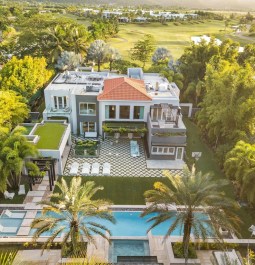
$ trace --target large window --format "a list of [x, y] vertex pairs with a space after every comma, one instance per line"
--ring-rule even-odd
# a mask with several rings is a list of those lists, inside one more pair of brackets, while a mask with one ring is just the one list
[[119, 118], [122, 119], [130, 119], [130, 106], [120, 106], [119, 114]]
[[116, 106], [114, 105], [106, 105], [105, 108], [105, 118], [108, 119], [116, 119]]
[[63, 97], [54, 96], [54, 108], [57, 109], [65, 109], [67, 106], [67, 100], [65, 96]]
[[142, 106], [134, 106], [133, 120], [134, 119], [144, 119], [144, 107]]
[[80, 115], [96, 115], [96, 104], [94, 103], [80, 103]]
[[96, 132], [96, 123], [94, 122], [83, 122], [82, 125], [82, 131], [86, 133], [87, 132]]
[[163, 155], [173, 155], [175, 151], [175, 147], [171, 147], [157, 146], [152, 146], [152, 150], [151, 152], [152, 154]]

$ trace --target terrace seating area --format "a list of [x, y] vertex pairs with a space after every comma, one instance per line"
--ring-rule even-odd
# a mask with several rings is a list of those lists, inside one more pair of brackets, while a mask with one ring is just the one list
[[[73, 145], [72, 143], [71, 149], [68, 156], [63, 175], [70, 176], [70, 171], [73, 167], [77, 173], [74, 175], [80, 175], [84, 176], [91, 175], [91, 172], [93, 163], [99, 163], [100, 167], [98, 176], [102, 176], [131, 177], [163, 177], [162, 168], [148, 168], [147, 163], [146, 156], [144, 146], [143, 139], [137, 138], [133, 138], [133, 140], [126, 138], [119, 138], [117, 143], [115, 143], [115, 139], [113, 136], [112, 138], [108, 137], [103, 140], [102, 138], [96, 139], [100, 141], [100, 153], [98, 157], [77, 157], [75, 153], [75, 145], [78, 140], [85, 140], [81, 137], [74, 137], [73, 135], [72, 139]], [[182, 166], [181, 169], [171, 170], [171, 174], [182, 174]], [[131, 142], [135, 147], [136, 151], [134, 152], [135, 156], [131, 156]], [[106, 163], [110, 163], [110, 170], [108, 164], [104, 165]], [[157, 161], [158, 164], [162, 161]], [[93, 176], [97, 176], [96, 174]]]

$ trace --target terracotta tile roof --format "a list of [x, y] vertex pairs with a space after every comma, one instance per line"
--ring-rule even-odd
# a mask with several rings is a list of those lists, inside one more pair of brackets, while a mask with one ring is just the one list
[[152, 101], [151, 97], [147, 94], [145, 87], [144, 81], [130, 78], [120, 77], [121, 78], [108, 79], [104, 81], [104, 89], [102, 93], [96, 98], [99, 100], [126, 100], [145, 101]]

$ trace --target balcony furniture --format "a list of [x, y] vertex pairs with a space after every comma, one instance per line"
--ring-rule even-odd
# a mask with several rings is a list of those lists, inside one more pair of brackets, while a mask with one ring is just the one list
[[139, 144], [138, 146], [137, 141], [130, 141], [131, 155], [133, 157], [139, 157], [140, 155], [139, 148]]
[[25, 193], [25, 185], [20, 185], [19, 188], [18, 195], [24, 195]]
[[4, 194], [5, 199], [13, 199], [13, 198], [15, 194], [16, 193], [10, 193], [7, 191], [5, 191]]
[[111, 164], [106, 162], [106, 163], [103, 164], [103, 175], [110, 175]]
[[26, 213], [14, 213], [7, 209], [7, 210], [4, 211], [4, 214], [10, 218], [24, 218], [25, 214]]
[[128, 133], [128, 138], [131, 140], [133, 137], [133, 133]]
[[0, 232], [7, 233], [16, 233], [18, 229], [18, 227], [5, 227], [1, 225], [0, 226]]
[[98, 175], [99, 174], [100, 164], [96, 162], [92, 164], [91, 175]]
[[81, 174], [82, 175], [89, 175], [91, 166], [90, 163], [84, 162], [86, 163], [83, 163]]
[[72, 175], [77, 175], [78, 173], [79, 167], [79, 163], [77, 162], [73, 162], [71, 165], [69, 174]]

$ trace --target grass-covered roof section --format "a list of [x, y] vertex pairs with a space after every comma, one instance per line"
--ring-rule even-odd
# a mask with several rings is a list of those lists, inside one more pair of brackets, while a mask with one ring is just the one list
[[38, 126], [34, 134], [39, 136], [40, 138], [36, 146], [37, 146], [38, 149], [49, 149], [56, 150], [59, 148], [60, 142], [64, 133], [66, 129], [66, 127], [64, 124], [58, 123], [46, 123], [42, 125], [40, 125]]

